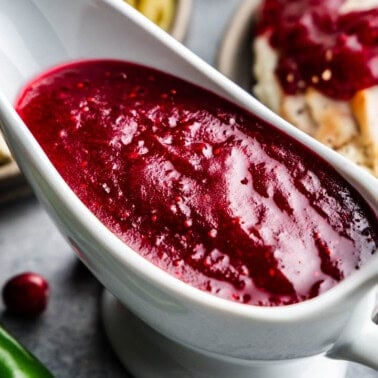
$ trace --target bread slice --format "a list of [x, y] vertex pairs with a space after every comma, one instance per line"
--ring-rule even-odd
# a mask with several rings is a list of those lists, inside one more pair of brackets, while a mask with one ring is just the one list
[[258, 36], [254, 39], [253, 44], [254, 57], [253, 74], [256, 79], [257, 77], [257, 82], [253, 89], [254, 94], [267, 106], [275, 112], [279, 113], [283, 93], [281, 87], [275, 74], [275, 69], [277, 65], [278, 56], [269, 43], [269, 34]]
[[309, 135], [314, 136], [317, 129], [317, 125], [312, 116], [304, 95], [283, 95], [282, 97], [279, 114], [284, 118], [297, 127]]
[[[309, 88], [304, 94], [290, 95], [285, 94], [275, 74], [278, 59], [278, 55], [269, 43], [269, 35], [265, 34], [256, 37], [253, 43], [253, 50], [254, 58], [253, 71], [256, 83], [252, 91], [258, 99], [278, 114], [303, 131], [330, 147], [334, 149], [356, 164], [366, 169], [371, 173], [378, 177], [378, 86], [359, 91], [351, 101], [336, 100], [326, 96], [313, 88]], [[351, 6], [352, 0], [348, 0]]]
[[368, 155], [358, 139], [355, 139], [335, 150], [356, 164], [361, 166], [368, 170], [370, 173], [374, 173], [369, 160]]
[[358, 91], [352, 99], [351, 104], [355, 118], [357, 119], [360, 128], [361, 138], [361, 142], [367, 152], [373, 170], [376, 176], [378, 176], [378, 86], [373, 87]]
[[317, 128], [314, 134], [315, 138], [325, 144], [333, 148], [339, 148], [352, 140], [358, 133], [357, 125], [354, 119], [350, 104], [346, 101], [334, 100], [327, 96], [312, 88], [309, 88], [305, 94], [305, 100], [310, 110], [313, 119], [317, 125]]

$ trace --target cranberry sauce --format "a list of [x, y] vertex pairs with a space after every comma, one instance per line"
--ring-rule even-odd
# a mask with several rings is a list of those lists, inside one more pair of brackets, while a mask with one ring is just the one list
[[91, 61], [62, 66], [41, 76], [26, 87], [15, 107], [64, 179], [92, 212], [117, 236], [141, 255], [172, 275], [195, 287], [234, 301], [267, 306], [290, 304], [316, 296], [332, 287], [361, 266], [378, 249], [377, 220], [358, 194], [323, 161], [301, 145], [255, 116], [211, 93], [172, 76], [144, 67], [125, 62], [107, 61]]
[[339, 12], [344, 0], [265, 0], [262, 9], [258, 27], [258, 34], [268, 33], [271, 45], [276, 49], [279, 55], [278, 67], [276, 72], [283, 88], [287, 94], [295, 94], [304, 91], [306, 87], [311, 86], [331, 97], [344, 100], [348, 100], [359, 90], [378, 84], [378, 9], [374, 9], [356, 12], [345, 13]]

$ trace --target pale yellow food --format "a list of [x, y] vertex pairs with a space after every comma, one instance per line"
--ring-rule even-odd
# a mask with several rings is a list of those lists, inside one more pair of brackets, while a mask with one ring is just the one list
[[175, 10], [176, 0], [124, 0], [138, 10], [148, 18], [163, 29], [167, 31], [170, 29], [174, 15]]
[[10, 162], [11, 160], [11, 155], [9, 150], [7, 146], [1, 133], [0, 131], [0, 166]]
[[301, 129], [309, 135], [314, 136], [317, 129], [317, 125], [315, 121], [310, 114], [308, 105], [306, 101], [306, 97], [303, 95], [295, 95], [297, 96], [288, 95], [282, 96], [282, 97], [278, 113], [284, 118], [294, 125], [301, 125]]
[[[378, 86], [359, 91], [351, 101], [343, 101], [335, 100], [324, 95], [312, 88], [307, 89], [304, 94], [296, 95], [285, 95], [274, 72], [278, 61], [277, 54], [268, 42], [269, 35], [262, 35], [255, 38], [253, 45], [253, 52], [255, 57], [253, 67], [253, 72], [257, 82], [253, 89], [254, 94], [264, 103], [274, 111], [297, 127], [338, 152], [378, 177]], [[356, 5], [356, 1], [350, 0], [344, 4], [353, 10]], [[372, 0], [368, 5], [377, 4], [378, 0]]]
[[358, 135], [358, 131], [357, 127], [350, 104], [348, 102], [339, 100], [332, 99], [315, 90], [316, 89], [309, 88], [305, 94], [305, 100], [309, 108], [309, 112], [317, 127], [314, 134], [314, 137], [323, 143], [335, 149], [339, 148], [350, 142]]

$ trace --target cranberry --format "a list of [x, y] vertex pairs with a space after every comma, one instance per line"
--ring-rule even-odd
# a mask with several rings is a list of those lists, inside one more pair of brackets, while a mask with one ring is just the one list
[[47, 305], [49, 290], [48, 282], [40, 275], [32, 272], [27, 272], [15, 276], [5, 283], [2, 294], [4, 303], [9, 311], [10, 312], [17, 315], [31, 316], [35, 316], [43, 312]]

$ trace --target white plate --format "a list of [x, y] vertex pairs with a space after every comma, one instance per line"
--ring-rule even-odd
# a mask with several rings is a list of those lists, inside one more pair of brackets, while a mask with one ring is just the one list
[[261, 3], [261, 0], [244, 0], [237, 9], [230, 21], [223, 38], [219, 51], [216, 63], [218, 70], [242, 87], [244, 89], [250, 92], [253, 80], [251, 71], [252, 61], [252, 44], [254, 21], [254, 16], [257, 9]]

